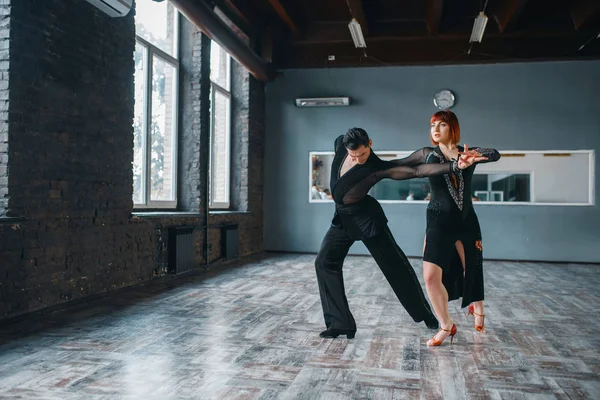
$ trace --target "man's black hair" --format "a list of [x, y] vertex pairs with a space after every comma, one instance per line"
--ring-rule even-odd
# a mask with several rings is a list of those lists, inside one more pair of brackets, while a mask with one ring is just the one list
[[362, 145], [368, 148], [370, 139], [367, 133], [364, 129], [355, 127], [350, 129], [346, 133], [343, 138], [343, 144], [346, 148], [350, 150], [354, 150], [358, 149]]

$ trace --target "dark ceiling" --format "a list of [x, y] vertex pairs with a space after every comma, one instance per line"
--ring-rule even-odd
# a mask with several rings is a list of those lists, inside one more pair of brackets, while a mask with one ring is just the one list
[[[349, 0], [213, 0], [212, 4], [230, 19], [233, 24], [247, 35], [254, 50], [278, 69], [302, 68], [401, 65], [445, 65], [452, 64], [591, 59], [600, 59], [600, 0]], [[489, 18], [482, 42], [468, 43], [475, 18], [483, 9]], [[366, 49], [355, 48], [347, 25], [354, 16], [361, 25], [367, 45]], [[335, 56], [335, 60], [329, 60], [330, 56]]]

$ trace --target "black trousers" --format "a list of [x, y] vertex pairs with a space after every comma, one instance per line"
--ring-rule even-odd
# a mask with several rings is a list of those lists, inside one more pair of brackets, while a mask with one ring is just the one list
[[[327, 329], [339, 329], [356, 330], [356, 324], [349, 308], [345, 292], [342, 269], [344, 260], [350, 248], [355, 240], [349, 236], [343, 228], [331, 225], [323, 240], [315, 264], [318, 284], [325, 322]], [[362, 240], [386, 278], [400, 302], [415, 322], [420, 322], [433, 315], [430, 307], [425, 297], [415, 272], [406, 256], [397, 244], [386, 224], [382, 232], [372, 237]]]

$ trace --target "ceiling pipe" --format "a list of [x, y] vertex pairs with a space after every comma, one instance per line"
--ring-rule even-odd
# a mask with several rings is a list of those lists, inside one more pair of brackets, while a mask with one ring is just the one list
[[264, 82], [268, 82], [274, 80], [276, 76], [275, 70], [272, 64], [268, 63], [259, 56], [228, 27], [204, 1], [200, 0], [170, 0], [170, 2], [191, 22], [222, 47], [239, 63], [243, 66], [258, 80]]

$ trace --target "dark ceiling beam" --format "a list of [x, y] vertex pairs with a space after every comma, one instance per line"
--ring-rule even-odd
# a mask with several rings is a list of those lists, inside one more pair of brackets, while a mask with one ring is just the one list
[[[582, 35], [573, 34], [566, 36], [542, 36], [532, 37], [499, 35], [493, 38], [486, 37], [485, 41], [473, 48], [470, 55], [466, 54], [469, 47], [468, 39], [458, 39], [439, 42], [426, 39], [409, 41], [370, 41], [367, 57], [360, 53], [350, 44], [314, 44], [309, 46], [287, 45], [279, 58], [278, 68], [322, 68], [325, 62], [330, 67], [342, 67], [400, 65], [446, 65], [468, 63], [499, 63], [513, 61], [570, 60], [587, 58], [592, 59], [600, 59], [600, 47], [592, 48], [584, 54], [579, 54], [577, 50], [581, 44]], [[335, 55], [335, 60], [327, 63], [328, 55]]]
[[369, 34], [369, 27], [363, 7], [362, 0], [348, 0], [348, 4], [350, 8], [353, 18], [355, 18], [360, 25], [364, 37], [367, 37]]
[[502, 33], [514, 27], [527, 3], [527, 0], [495, 0], [491, 5], [491, 9], [485, 13], [488, 15], [492, 15], [498, 26], [499, 31]]
[[258, 26], [265, 21], [264, 17], [259, 14], [251, 5], [251, 2], [244, 0], [217, 0], [222, 2], [235, 12], [241, 17], [245, 19], [254, 27]]
[[580, 0], [576, 1], [571, 10], [571, 14], [573, 21], [575, 29], [578, 30], [583, 27], [592, 20], [592, 17], [597, 16], [599, 12], [600, 8], [600, 1], [596, 0]]
[[[213, 0], [214, 5], [233, 22], [234, 27], [225, 20], [226, 24], [248, 43], [249, 42], [254, 50], [257, 39], [258, 41], [262, 34], [261, 32], [266, 22], [265, 18], [256, 11], [247, 0]], [[244, 34], [243, 36], [238, 33], [241, 30]]]
[[232, 14], [229, 14], [221, 8], [216, 5], [213, 10], [218, 17], [239, 37], [246, 43], [250, 43], [250, 37], [255, 35], [254, 31], [248, 27], [243, 25], [243, 21], [237, 20], [234, 15], [232, 20]]
[[279, 16], [282, 20], [293, 33], [295, 38], [298, 39], [302, 36], [300, 31], [281, 3], [277, 0], [269, 0], [269, 2]]
[[190, 0], [169, 0], [183, 15], [209, 37], [223, 47], [230, 55], [250, 72], [257, 80], [265, 82], [273, 80], [276, 75], [273, 66], [260, 57], [217, 16], [210, 6], [202, 1]]
[[215, 2], [220, 8], [229, 10], [232, 13], [239, 19], [243, 21], [245, 25], [251, 26], [252, 24], [246, 15], [242, 12], [240, 10], [231, 0], [216, 0]]
[[215, 6], [219, 8], [229, 19], [241, 29], [248, 32], [252, 29], [252, 25], [246, 16], [239, 11], [236, 6], [231, 6], [231, 2], [224, 0], [215, 0]]
[[266, 26], [262, 33], [260, 42], [261, 50], [261, 56], [267, 61], [271, 63], [273, 62], [273, 56], [275, 44], [276, 33], [276, 28], [272, 24], [267, 26]]
[[229, 0], [215, 0], [214, 2], [216, 7], [228, 17], [236, 26], [247, 34], [250, 35], [254, 33], [254, 26], [250, 20]]
[[427, 0], [426, 16], [427, 28], [430, 35], [435, 35], [439, 33], [440, 25], [442, 16], [443, 6], [443, 0]]

